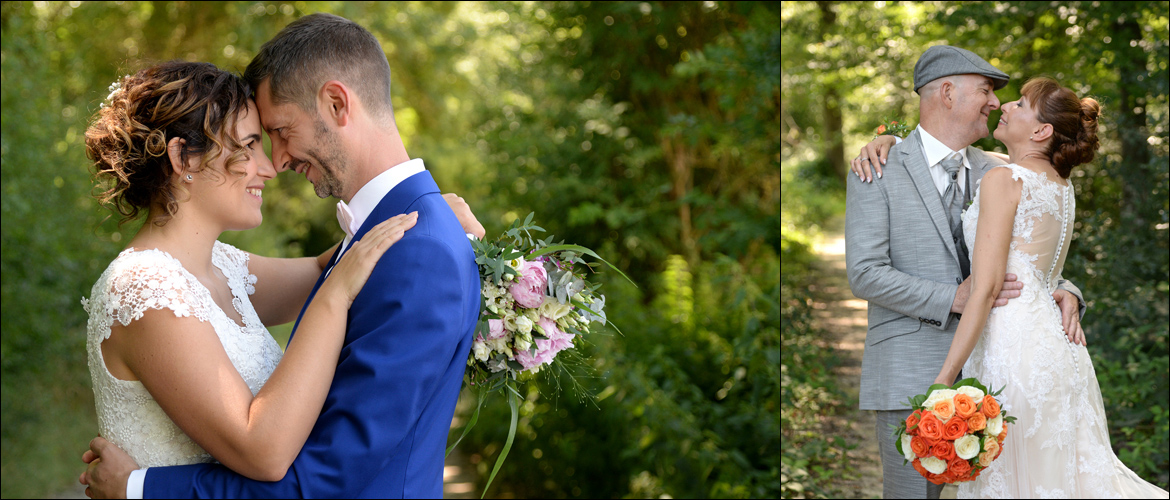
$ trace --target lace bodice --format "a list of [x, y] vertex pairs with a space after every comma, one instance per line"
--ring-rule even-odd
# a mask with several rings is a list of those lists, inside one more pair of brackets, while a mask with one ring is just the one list
[[[1011, 163], [1012, 179], [1022, 180], [1020, 200], [1015, 214], [1006, 271], [1017, 275], [1024, 286], [1019, 297], [991, 310], [984, 328], [962, 370], [962, 377], [975, 377], [992, 390], [1004, 389], [1001, 398], [1002, 408], [1019, 419], [1009, 429], [1001, 455], [977, 480], [959, 484], [958, 498], [1167, 498], [1167, 492], [1139, 478], [1116, 457], [1111, 447], [1102, 398], [1089, 353], [1084, 346], [1070, 343], [1064, 333], [1060, 311], [1052, 297], [1071, 241], [1075, 202], [1070, 181], [1054, 182], [1042, 174]], [[962, 217], [969, 254], [973, 256], [980, 205], [978, 189], [973, 203]]]
[[255, 276], [248, 273], [248, 254], [230, 245], [216, 241], [211, 258], [226, 278], [233, 297], [232, 304], [243, 321], [242, 326], [220, 309], [205, 286], [170, 255], [157, 249], [142, 250], [126, 249], [118, 255], [93, 286], [90, 298], [82, 300], [82, 305], [89, 314], [87, 346], [88, 362], [93, 385], [100, 434], [127, 452], [143, 467], [178, 465], [212, 461], [212, 457], [192, 440], [170, 419], [140, 382], [117, 379], [107, 370], [100, 344], [111, 335], [111, 327], [115, 321], [125, 325], [143, 317], [144, 311], [169, 309], [178, 317], [193, 317], [212, 325], [233, 365], [255, 395], [271, 375], [283, 353], [259, 319], [248, 297], [254, 292]]
[[[1050, 294], [1055, 290], [1072, 237], [1075, 208], [1075, 198], [1071, 182], [1066, 179], [1062, 182], [1052, 181], [1043, 174], [1015, 164], [1002, 166], [1012, 171], [1012, 180], [1023, 180], [1019, 204], [1016, 212], [1009, 251], [1008, 271], [1016, 274], [1021, 281], [1031, 280], [1043, 286], [1031, 287], [1034, 294], [1046, 290]], [[975, 235], [979, 210], [979, 192], [977, 188], [971, 207], [962, 215], [964, 235], [968, 248], [968, 255], [974, 256]]]

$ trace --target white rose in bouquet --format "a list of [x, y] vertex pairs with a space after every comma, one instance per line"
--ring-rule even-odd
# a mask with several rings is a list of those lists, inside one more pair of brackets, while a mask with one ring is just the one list
[[941, 474], [947, 470], [947, 463], [939, 458], [932, 456], [920, 459], [920, 464], [928, 471], [935, 474]]
[[929, 394], [923, 404], [923, 408], [932, 409], [937, 402], [945, 400], [951, 400], [959, 392], [951, 389], [939, 389]]
[[904, 458], [908, 461], [913, 461], [916, 456], [911, 447], [911, 443], [912, 437], [908, 433], [901, 435], [901, 444], [902, 450], [904, 454]]
[[486, 362], [489, 358], [490, 350], [486, 344], [482, 341], [475, 341], [473, 344], [473, 350], [475, 358], [480, 361]]
[[980, 443], [979, 438], [971, 434], [968, 434], [955, 440], [954, 447], [956, 455], [960, 458], [965, 459], [970, 459], [976, 456], [980, 451]]
[[957, 393], [964, 394], [968, 395], [973, 401], [978, 402], [984, 398], [985, 394], [982, 390], [972, 386], [964, 386], [957, 389]]
[[539, 314], [555, 321], [560, 319], [569, 313], [571, 309], [570, 303], [562, 303], [554, 298], [548, 297], [546, 296], [544, 301], [540, 308]]
[[526, 316], [518, 316], [515, 321], [516, 327], [516, 331], [523, 334], [527, 334], [531, 333], [534, 325], [533, 321]]
[[988, 420], [986, 425], [986, 429], [989, 434], [993, 436], [998, 436], [1002, 432], [1003, 428], [1003, 417], [1002, 413], [995, 417]]

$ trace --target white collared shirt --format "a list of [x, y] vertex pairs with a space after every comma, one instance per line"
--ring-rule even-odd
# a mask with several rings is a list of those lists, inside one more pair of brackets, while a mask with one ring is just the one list
[[[941, 196], [945, 193], [950, 181], [949, 176], [941, 165], [943, 160], [955, 153], [954, 151], [923, 129], [920, 124], [916, 128], [920, 134], [922, 145], [926, 155], [926, 161], [935, 184]], [[969, 170], [970, 165], [966, 155], [966, 147], [958, 152], [962, 157], [964, 167]], [[965, 194], [966, 183], [961, 176], [957, 184], [961, 194]]]
[[[925, 131], [920, 124], [915, 128], [920, 132], [921, 142], [925, 152], [929, 171], [940, 195], [944, 195], [949, 183], [949, 177], [940, 163], [955, 152]], [[964, 166], [969, 170], [970, 164], [966, 156], [966, 147], [959, 152], [962, 157]], [[966, 182], [957, 182], [961, 194], [965, 194]], [[899, 144], [904, 140], [895, 135], [895, 144]]]
[[[354, 226], [360, 228], [365, 221], [385, 196], [395, 187], [403, 181], [412, 176], [426, 170], [422, 159], [416, 158], [399, 164], [386, 170], [362, 186], [347, 205], [353, 217]], [[342, 253], [351, 244], [351, 237], [347, 235], [342, 244]]]

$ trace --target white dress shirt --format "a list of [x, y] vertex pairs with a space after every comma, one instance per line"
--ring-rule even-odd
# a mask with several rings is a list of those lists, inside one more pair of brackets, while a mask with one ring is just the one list
[[[920, 134], [921, 140], [929, 171], [941, 197], [945, 193], [950, 181], [945, 169], [941, 166], [941, 162], [955, 152], [922, 128], [920, 124], [915, 128]], [[962, 157], [964, 167], [969, 171], [970, 165], [966, 155], [966, 147], [958, 152]], [[966, 182], [960, 180], [957, 184], [961, 194], [965, 195]], [[896, 144], [902, 143], [902, 138], [895, 136]]]
[[[388, 169], [371, 180], [361, 187], [348, 204], [349, 209], [353, 217], [355, 227], [360, 227], [386, 195], [401, 182], [414, 175], [426, 171], [422, 159], [416, 158], [402, 163]], [[351, 242], [351, 237], [347, 235], [343, 241], [341, 249], [343, 254]]]
[[[414, 175], [425, 171], [423, 160], [416, 158], [399, 164], [386, 170], [362, 186], [354, 196], [348, 205], [355, 222], [356, 227], [360, 227], [386, 195], [401, 182]], [[126, 499], [143, 499], [145, 475], [149, 468], [132, 471], [128, 479], [126, 490]], [[351, 242], [351, 238], [347, 235], [342, 244], [342, 254]]]

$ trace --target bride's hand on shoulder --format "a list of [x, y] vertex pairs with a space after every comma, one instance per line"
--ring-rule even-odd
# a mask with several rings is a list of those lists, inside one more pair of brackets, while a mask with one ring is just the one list
[[415, 226], [418, 216], [417, 211], [406, 214], [402, 214], [386, 220], [374, 227], [359, 240], [353, 242], [333, 268], [323, 287], [331, 287], [329, 295], [343, 300], [346, 310], [362, 289], [382, 255], [404, 236], [405, 231]]
[[888, 151], [897, 143], [893, 135], [881, 135], [861, 148], [859, 155], [850, 161], [851, 171], [863, 181], [872, 182], [875, 172], [880, 179], [882, 172], [882, 167], [886, 162]]

